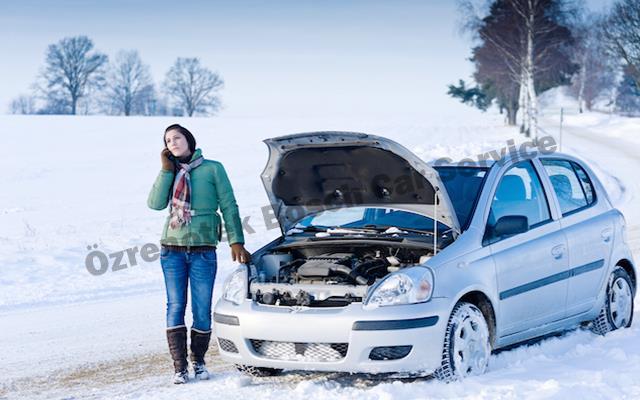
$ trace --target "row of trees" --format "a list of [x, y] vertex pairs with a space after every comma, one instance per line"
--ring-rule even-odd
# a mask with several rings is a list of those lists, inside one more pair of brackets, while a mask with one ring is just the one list
[[572, 94], [578, 99], [581, 113], [584, 108], [590, 110], [600, 99], [621, 113], [640, 113], [640, 0], [618, 0], [607, 15], [587, 15], [576, 2], [568, 0], [460, 0], [463, 13], [464, 29], [472, 34], [478, 44], [472, 50], [471, 60], [475, 66], [474, 78], [476, 85], [470, 86], [462, 80], [457, 85], [449, 85], [449, 94], [466, 103], [485, 110], [494, 102], [506, 113], [508, 124], [516, 125], [518, 118], [524, 133], [536, 136], [538, 129], [538, 95], [551, 88], [570, 84]]
[[18, 96], [10, 105], [10, 112], [18, 114], [77, 114], [104, 113], [112, 115], [189, 115], [200, 114], [205, 115], [215, 113], [220, 107], [219, 91], [223, 86], [223, 80], [218, 74], [203, 66], [198, 58], [178, 58], [166, 74], [160, 90], [156, 88], [148, 66], [141, 59], [136, 50], [120, 51], [111, 62], [105, 54], [94, 49], [94, 45], [91, 39], [85, 36], [66, 37], [47, 48], [44, 68], [33, 85], [31, 94]]

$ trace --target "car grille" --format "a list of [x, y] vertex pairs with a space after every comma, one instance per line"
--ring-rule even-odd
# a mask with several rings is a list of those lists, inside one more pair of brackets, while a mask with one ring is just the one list
[[221, 338], [218, 338], [219, 348], [224, 351], [226, 352], [233, 353], [238, 353], [238, 350], [234, 343], [230, 340]]
[[256, 354], [265, 358], [280, 360], [308, 362], [327, 362], [338, 361], [342, 359], [346, 356], [348, 349], [348, 343], [305, 343], [285, 342], [251, 339], [250, 342]]

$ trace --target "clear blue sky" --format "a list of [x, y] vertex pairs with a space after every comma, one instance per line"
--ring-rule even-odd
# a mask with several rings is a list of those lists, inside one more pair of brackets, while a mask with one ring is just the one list
[[[31, 1], [0, 1], [0, 113], [6, 112], [9, 101], [20, 93], [26, 93], [43, 64], [46, 47], [63, 37], [84, 34], [93, 39], [97, 49], [113, 57], [119, 49], [138, 49], [144, 62], [149, 64], [156, 82], [160, 82], [176, 57], [199, 57], [204, 64], [220, 73], [226, 83], [222, 95], [226, 116], [268, 115], [297, 116], [347, 113], [385, 115], [418, 114], [429, 108], [434, 112], [447, 107], [446, 85], [471, 75], [472, 66], [466, 59], [470, 52], [468, 40], [458, 34], [458, 17], [455, 0], [359, 0], [185, 1], [181, 2], [129, 0], [102, 1], [88, 0]], [[598, 10], [611, 1], [588, 0], [589, 7]]]

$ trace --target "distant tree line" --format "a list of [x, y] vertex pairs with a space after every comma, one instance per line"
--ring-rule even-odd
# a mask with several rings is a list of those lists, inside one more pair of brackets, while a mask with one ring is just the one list
[[520, 124], [521, 131], [528, 135], [538, 135], [538, 96], [547, 90], [563, 85], [570, 86], [570, 92], [578, 101], [580, 111], [592, 109], [597, 103], [622, 114], [640, 115], [640, 0], [618, 0], [605, 15], [588, 14], [578, 1], [566, 0], [459, 0], [464, 30], [471, 33], [475, 42], [470, 59], [475, 67], [472, 85], [462, 80], [449, 86], [448, 94], [484, 111], [494, 103], [506, 114], [506, 119], [510, 125]]
[[136, 50], [120, 50], [113, 59], [95, 49], [92, 40], [86, 36], [64, 37], [55, 44], [49, 45], [46, 51], [44, 66], [31, 88], [31, 93], [17, 96], [10, 104], [10, 112], [16, 114], [74, 114], [143, 115], [166, 115], [177, 116], [212, 115], [221, 108], [219, 93], [225, 83], [219, 74], [202, 65], [198, 58], [177, 58], [158, 88], [154, 82], [148, 65], [144, 63]]

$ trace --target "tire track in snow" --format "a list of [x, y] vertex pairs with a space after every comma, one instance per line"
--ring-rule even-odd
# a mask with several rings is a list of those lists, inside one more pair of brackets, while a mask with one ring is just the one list
[[[56, 370], [47, 374], [15, 379], [0, 386], [0, 399], [15, 397], [16, 398], [48, 398], [55, 397], [75, 399], [101, 397], [98, 393], [105, 392], [104, 397], [109, 397], [108, 393], [121, 392], [126, 393], [130, 385], [139, 386], [148, 385], [151, 380], [154, 387], [172, 387], [171, 379], [173, 372], [172, 362], [168, 351], [156, 352], [119, 359], [93, 363], [84, 363], [71, 367]], [[206, 357], [207, 366], [212, 375], [234, 370], [233, 366], [221, 360], [216, 346], [213, 342]], [[87, 395], [87, 385], [90, 385], [92, 393]]]

